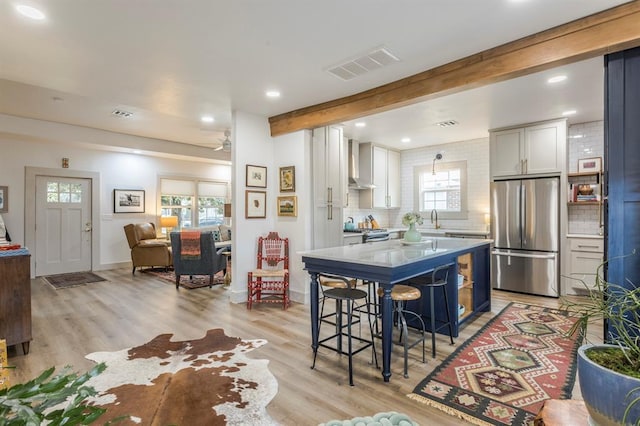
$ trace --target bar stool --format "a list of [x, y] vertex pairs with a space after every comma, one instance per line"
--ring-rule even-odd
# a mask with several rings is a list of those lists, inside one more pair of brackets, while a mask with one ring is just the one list
[[[449, 269], [453, 263], [437, 266], [431, 273], [410, 280], [409, 285], [420, 287], [425, 287], [429, 289], [429, 293], [430, 303], [428, 316], [432, 338], [432, 358], [436, 358], [436, 332], [446, 326], [448, 326], [451, 345], [455, 344], [453, 338], [453, 330], [451, 316], [448, 299], [446, 286], [448, 281]], [[444, 304], [446, 315], [446, 321], [441, 320], [437, 320], [435, 309], [435, 292], [436, 288], [440, 288], [444, 297]], [[420, 312], [425, 313], [422, 305], [423, 302], [421, 298], [420, 307]], [[436, 326], [437, 321], [442, 323]]]
[[[319, 280], [320, 298], [320, 309], [323, 313], [326, 299], [325, 292], [325, 288], [329, 289], [355, 287], [357, 283], [357, 280], [343, 277], [337, 277], [325, 275], [319, 275], [318, 280]], [[321, 314], [320, 321], [329, 323], [335, 326], [336, 322], [330, 320], [330, 318], [336, 315], [334, 311], [333, 313]], [[360, 321], [359, 316], [357, 318], [357, 324]]]
[[[336, 328], [335, 333], [330, 336], [318, 341], [318, 345], [334, 351], [342, 355], [348, 355], [349, 373], [349, 384], [354, 387], [353, 378], [353, 365], [352, 356], [371, 346], [376, 367], [378, 367], [377, 358], [373, 338], [373, 328], [370, 315], [367, 315], [370, 333], [370, 340], [365, 339], [360, 336], [353, 336], [352, 331], [354, 307], [357, 301], [362, 301], [366, 304], [368, 300], [368, 293], [362, 290], [358, 289], [352, 287], [352, 280], [348, 278], [324, 274], [319, 274], [319, 279], [325, 277], [325, 282], [340, 281], [344, 283], [344, 287], [336, 287], [324, 290], [323, 295], [324, 299], [332, 299], [336, 301], [336, 310], [335, 314]], [[318, 327], [318, 336], [319, 334], [324, 315], [324, 301], [323, 299]], [[347, 323], [346, 327], [342, 325], [343, 315], [343, 302], [346, 302], [346, 313]], [[353, 339], [365, 344], [354, 350], [353, 347]], [[347, 337], [347, 351], [343, 351], [342, 342], [343, 337]], [[314, 370], [317, 356], [317, 347], [314, 351], [313, 363], [311, 367]], [[336, 338], [336, 343], [335, 347], [325, 343]]]
[[[421, 291], [417, 288], [412, 286], [397, 284], [392, 289], [391, 296], [394, 306], [394, 315], [397, 315], [398, 325], [400, 329], [400, 342], [403, 343], [404, 351], [404, 377], [408, 379], [408, 351], [422, 341], [422, 362], [425, 363], [425, 324], [420, 314], [406, 309], [406, 302], [408, 301], [421, 299]], [[406, 318], [406, 313], [417, 319], [421, 325], [420, 331], [421, 335], [419, 338], [409, 345], [409, 336]], [[384, 292], [383, 288], [378, 288], [377, 293], [379, 298], [383, 296]]]

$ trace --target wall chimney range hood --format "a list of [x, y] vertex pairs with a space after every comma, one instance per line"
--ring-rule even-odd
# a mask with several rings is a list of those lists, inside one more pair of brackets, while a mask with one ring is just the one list
[[356, 189], [371, 189], [376, 187], [372, 183], [360, 178], [359, 173], [360, 166], [359, 161], [359, 142], [349, 138], [348, 145], [348, 174], [349, 188]]

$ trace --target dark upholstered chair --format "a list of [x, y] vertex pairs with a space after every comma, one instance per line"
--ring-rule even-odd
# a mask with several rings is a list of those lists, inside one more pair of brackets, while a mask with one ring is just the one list
[[198, 257], [183, 255], [181, 233], [179, 232], [171, 232], [170, 236], [173, 255], [173, 263], [176, 279], [176, 288], [179, 289], [180, 277], [183, 275], [209, 275], [210, 279], [209, 286], [213, 286], [213, 281], [214, 275], [220, 271], [226, 272], [226, 257], [221, 253], [229, 248], [221, 248], [216, 250], [213, 232], [208, 231], [200, 233], [200, 253]]
[[167, 240], [157, 238], [154, 223], [141, 223], [139, 224], [129, 224], [124, 227], [125, 234], [131, 251], [131, 256], [133, 267], [132, 274], [134, 274], [137, 267], [147, 266], [150, 267], [168, 267], [172, 265], [172, 253]]

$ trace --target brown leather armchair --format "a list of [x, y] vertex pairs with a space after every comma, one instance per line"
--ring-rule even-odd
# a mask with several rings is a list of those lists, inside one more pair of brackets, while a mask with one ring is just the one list
[[153, 267], [154, 266], [167, 267], [172, 265], [172, 255], [171, 248], [168, 241], [164, 239], [158, 239], [156, 235], [155, 225], [152, 223], [142, 223], [138, 224], [127, 224], [124, 229], [131, 252], [131, 256], [133, 267], [132, 274], [135, 274], [136, 267], [147, 266]]

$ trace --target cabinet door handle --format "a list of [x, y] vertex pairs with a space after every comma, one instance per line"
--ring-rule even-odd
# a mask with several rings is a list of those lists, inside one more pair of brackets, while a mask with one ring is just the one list
[[578, 247], [583, 248], [593, 248], [597, 249], [600, 247], [597, 245], [580, 245], [579, 243]]
[[346, 206], [349, 206], [349, 194], [347, 191], [346, 196]]
[[525, 174], [528, 173], [528, 159], [525, 159], [524, 162], [524, 172]]
[[333, 207], [331, 203], [328, 203], [327, 206], [327, 220], [332, 220], [332, 211]]

